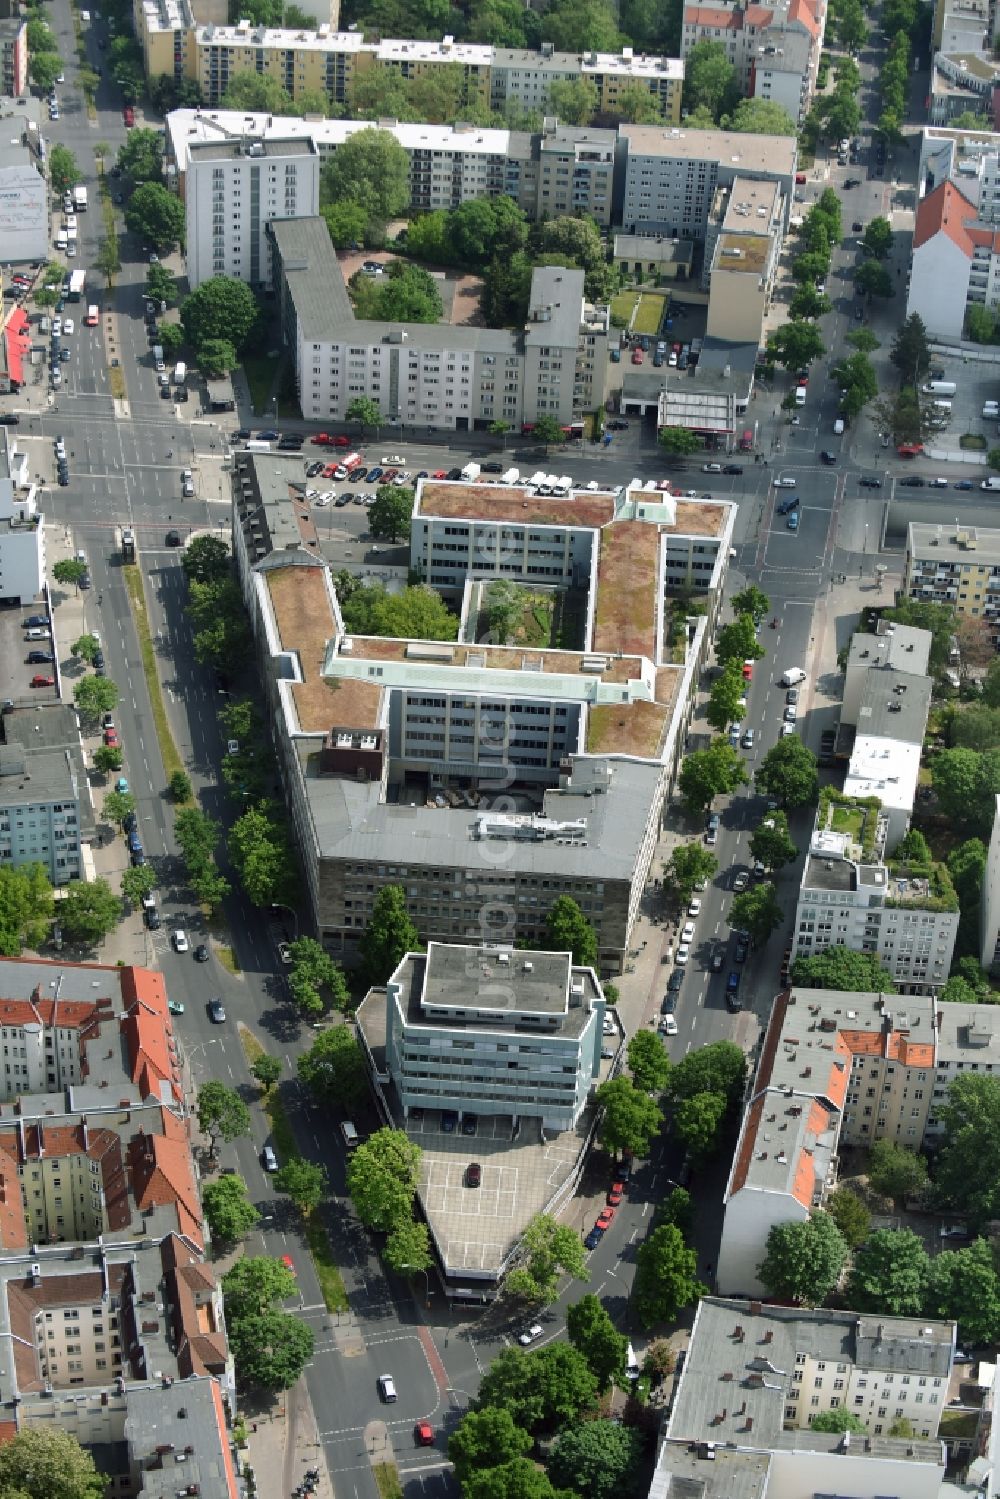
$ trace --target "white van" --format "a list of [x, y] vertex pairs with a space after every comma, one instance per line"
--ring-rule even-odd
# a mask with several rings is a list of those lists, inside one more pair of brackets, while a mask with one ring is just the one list
[[981, 490], [1000, 491], [1000, 477], [994, 476], [986, 479], [981, 482]]
[[780, 679], [780, 685], [784, 687], [792, 687], [804, 681], [806, 677], [806, 672], [801, 668], [795, 667], [786, 670]]
[[626, 1357], [626, 1375], [629, 1380], [634, 1381], [638, 1380], [640, 1373], [640, 1365], [631, 1342], [627, 1344]]
[[845, 429], [845, 423], [843, 418], [837, 418], [834, 423], [833, 430], [835, 435], [842, 435]]
[[806, 387], [802, 386], [797, 386], [795, 390], [795, 403], [797, 407], [803, 407], [806, 403]]
[[349, 1149], [355, 1148], [359, 1142], [359, 1136], [355, 1125], [349, 1120], [345, 1120], [341, 1122], [340, 1129], [345, 1146]]
[[64, 253], [67, 251], [68, 242], [67, 235], [64, 230], [60, 230], [55, 241], [55, 249]]

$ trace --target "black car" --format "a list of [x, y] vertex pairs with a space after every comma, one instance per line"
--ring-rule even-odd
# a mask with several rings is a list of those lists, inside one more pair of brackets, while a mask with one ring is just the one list
[[852, 231], [856, 233], [862, 232], [864, 228], [863, 221], [853, 221], [852, 226]]
[[151, 909], [145, 912], [145, 919], [146, 925], [149, 930], [158, 930], [161, 926], [161, 918], [155, 910]]
[[476, 1115], [467, 1114], [463, 1116], [461, 1123], [461, 1133], [465, 1136], [472, 1136], [476, 1135], [477, 1125]]
[[5, 413], [0, 415], [0, 425], [15, 425], [19, 424], [20, 418], [17, 413]]
[[779, 504], [776, 508], [776, 513], [780, 515], [786, 515], [799, 508], [801, 502], [798, 495], [794, 495]]
[[159, 388], [160, 399], [171, 400], [171, 392], [168, 384]]
[[910, 476], [899, 479], [899, 484], [904, 487], [925, 487], [925, 480], [917, 476]]
[[749, 953], [749, 940], [747, 934], [743, 932], [737, 932], [735, 947], [734, 958], [737, 963], [742, 963], [746, 961]]
[[728, 475], [742, 475], [744, 470], [742, 465], [734, 464], [725, 464], [722, 469], [723, 474]]
[[493, 474], [502, 474], [504, 471], [503, 465], [498, 462], [487, 462], [482, 465], [482, 472]]
[[356, 482], [365, 482], [368, 477], [368, 471], [363, 467], [359, 467], [351, 470], [351, 478]]
[[68, 473], [60, 471], [58, 478], [58, 483], [59, 487], [67, 487], [69, 484], [69, 477]]
[[820, 454], [821, 461], [827, 465], [834, 465], [837, 461], [836, 455], [828, 450], [822, 450]]
[[[675, 1011], [677, 1002], [677, 989], [671, 990], [669, 987], [661, 1002], [661, 1014], [670, 1014]], [[683, 971], [677, 970], [681, 975], [683, 980]]]
[[249, 429], [238, 429], [231, 434], [231, 439], [243, 441], [251, 439], [252, 434]]
[[314, 477], [321, 473], [325, 465], [321, 462], [313, 462], [308, 465], [306, 469], [306, 477]]
[[105, 660], [102, 649], [98, 649], [95, 653], [93, 661], [93, 664], [96, 670], [101, 671], [105, 668]]
[[33, 650], [28, 652], [26, 659], [28, 664], [44, 664], [54, 662], [54, 653], [41, 650]]
[[135, 812], [131, 811], [126, 814], [122, 821], [122, 826], [125, 832], [128, 833], [135, 831], [137, 827], [137, 818]]
[[208, 1003], [208, 1012], [210, 1020], [214, 1023], [218, 1024], [225, 1023], [226, 1019], [226, 1012], [221, 998], [213, 998]]
[[678, 992], [682, 986], [684, 976], [684, 972], [682, 968], [676, 968], [671, 974], [667, 986], [668, 991], [674, 993]]
[[196, 962], [203, 963], [209, 961], [210, 954], [207, 945], [203, 944], [198, 944], [194, 950], [193, 956]]
[[626, 419], [616, 418], [605, 423], [606, 430], [615, 431], [623, 431], [629, 429], [629, 421]]
[[450, 481], [456, 481], [461, 479], [461, 468], [457, 467], [454, 467], [447, 472], [446, 478]]
[[597, 1248], [603, 1236], [602, 1231], [595, 1227], [589, 1231], [584, 1240], [585, 1247], [591, 1251]]
[[178, 547], [182, 545], [182, 539], [180, 533], [176, 530], [171, 530], [167, 532], [165, 540], [166, 545], [172, 547]]
[[82, 590], [89, 590], [92, 585], [92, 580], [89, 572], [85, 572], [79, 579], [78, 587]]
[[864, 476], [859, 479], [859, 483], [860, 487], [872, 489], [881, 489], [881, 480], [876, 477], [872, 477]]

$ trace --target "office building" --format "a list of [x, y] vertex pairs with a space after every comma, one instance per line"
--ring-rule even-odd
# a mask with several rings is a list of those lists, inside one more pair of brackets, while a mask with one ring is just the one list
[[[937, 1440], [940, 1419], [946, 1407], [955, 1346], [954, 1322], [859, 1314], [855, 1311], [796, 1308], [720, 1296], [704, 1298], [698, 1306], [666, 1429], [666, 1443], [690, 1443], [699, 1473], [715, 1459], [737, 1462], [729, 1471], [733, 1487], [709, 1491], [743, 1496], [845, 1494], [917, 1494], [934, 1499], [944, 1466], [942, 1443]], [[810, 1421], [821, 1411], [848, 1410], [864, 1422], [865, 1435], [810, 1431]], [[908, 1421], [913, 1435], [899, 1440], [889, 1435], [894, 1422]], [[657, 1488], [655, 1480], [649, 1494], [671, 1495], [672, 1487]], [[713, 1453], [697, 1452], [699, 1443], [713, 1447]]]
[[538, 1119], [545, 1134], [574, 1129], [600, 1076], [605, 997], [594, 970], [572, 964], [572, 954], [430, 942], [426, 954], [408, 954], [389, 978], [385, 991], [372, 991], [359, 1008], [358, 1023], [362, 1036], [385, 1037], [386, 1067], [405, 1113], [414, 1108], [453, 1109], [456, 1113]]
[[971, 114], [980, 116], [984, 123], [993, 121], [993, 93], [1000, 79], [1000, 67], [990, 51], [984, 48], [985, 36], [978, 36], [971, 46], [964, 44], [971, 32], [963, 28], [948, 47], [934, 54], [927, 100], [928, 119], [934, 126], [946, 126], [958, 117]]
[[9, 141], [0, 147], [0, 255], [5, 266], [47, 258], [49, 249], [49, 214], [48, 189], [39, 158], [32, 144], [26, 139]]
[[523, 331], [442, 324], [397, 324], [355, 319], [339, 263], [322, 218], [276, 221], [269, 229], [276, 255], [276, 274], [284, 341], [293, 351], [302, 416], [320, 422], [343, 420], [355, 396], [375, 398], [388, 423], [470, 431], [503, 419], [514, 430], [531, 424], [543, 413], [566, 426], [604, 401], [610, 309], [584, 302], [582, 270], [543, 266], [533, 272], [528, 316]]
[[214, 276], [232, 276], [259, 288], [273, 285], [271, 242], [266, 228], [274, 219], [291, 220], [318, 215], [320, 167], [318, 150], [310, 138], [292, 139], [269, 137], [264, 139], [193, 142], [187, 146], [186, 193], [186, 268], [192, 289]]
[[684, 6], [680, 53], [685, 61], [695, 46], [707, 40], [723, 48], [745, 97], [767, 100], [781, 106], [798, 124], [805, 118], [814, 95], [825, 31], [826, 5], [820, 0], [776, 0], [776, 4], [696, 4]]
[[911, 523], [908, 527], [902, 594], [913, 599], [946, 604], [962, 616], [983, 621], [985, 629], [996, 645], [1000, 643], [1000, 529], [971, 526], [953, 520], [940, 523]]
[[[564, 498], [542, 498], [514, 482], [500, 486], [420, 481], [412, 520], [411, 567], [448, 589], [462, 610], [457, 643], [361, 638], [346, 631], [309, 510], [274, 459], [241, 455], [234, 478], [234, 548], [238, 573], [252, 618], [290, 810], [302, 854], [313, 917], [322, 939], [337, 949], [352, 944], [367, 922], [376, 893], [386, 884], [402, 883], [422, 939], [445, 942], [539, 940], [549, 906], [558, 894], [572, 894], [596, 927], [602, 968], [620, 969], [650, 867], [664, 796], [677, 770], [699, 660], [705, 655], [728, 563], [734, 508], [723, 502], [687, 502], [642, 486], [617, 495], [570, 490]], [[568, 586], [580, 620], [575, 650], [477, 644], [478, 587], [500, 576], [552, 591], [553, 606], [562, 609]], [[708, 610], [686, 621], [684, 662], [670, 659], [663, 640], [676, 589], [695, 586]]]
[[936, 1078], [935, 1000], [929, 995], [892, 996], [794, 987], [777, 996], [767, 1026], [724, 1197], [725, 1213], [717, 1274], [717, 1287], [725, 1293], [758, 1294], [763, 1290], [756, 1271], [764, 1257], [769, 1231], [777, 1224], [806, 1221], [837, 1185], [837, 1157], [840, 1146], [868, 1147], [881, 1138], [915, 1150], [924, 1142]]
[[619, 128], [620, 150], [625, 154], [620, 221], [625, 233], [659, 234], [684, 239], [704, 240], [718, 189], [731, 186], [737, 179], [776, 183], [783, 193], [785, 222], [793, 194], [797, 157], [796, 138], [733, 133], [721, 130], [665, 129], [655, 126], [622, 124]]

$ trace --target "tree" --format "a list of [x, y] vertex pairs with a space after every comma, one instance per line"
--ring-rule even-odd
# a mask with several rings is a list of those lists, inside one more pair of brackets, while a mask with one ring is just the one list
[[964, 1073], [951, 1082], [946, 1102], [936, 1110], [942, 1127], [941, 1143], [935, 1159], [935, 1195], [940, 1203], [961, 1214], [977, 1229], [1000, 1214], [1000, 1080], [991, 1076]]
[[281, 1075], [283, 1067], [281, 1060], [266, 1053], [260, 1053], [250, 1067], [250, 1071], [265, 1092], [269, 1092], [274, 1087]]
[[253, 1256], [239, 1259], [222, 1279], [226, 1313], [230, 1322], [260, 1315], [275, 1308], [296, 1293], [296, 1275], [279, 1259], [267, 1256]]
[[678, 905], [686, 907], [699, 884], [711, 880], [718, 868], [718, 859], [702, 843], [691, 841], [675, 846], [668, 861], [663, 866], [664, 885], [671, 893]]
[[748, 774], [738, 753], [726, 739], [716, 738], [706, 750], [695, 751], [685, 756], [679, 773], [678, 784], [683, 799], [691, 812], [706, 811], [716, 796], [730, 793], [748, 780]]
[[59, 1427], [49, 1429], [29, 1426], [18, 1432], [0, 1448], [0, 1492], [8, 1499], [103, 1499], [109, 1479], [97, 1472], [92, 1456], [81, 1447], [75, 1436]]
[[327, 1169], [321, 1164], [298, 1157], [290, 1160], [272, 1176], [275, 1189], [288, 1195], [301, 1214], [308, 1215], [318, 1207], [328, 1188]]
[[928, 1173], [926, 1163], [920, 1155], [888, 1139], [875, 1141], [870, 1151], [868, 1167], [869, 1184], [877, 1194], [891, 1198], [898, 1207], [908, 1198], [919, 1197], [927, 1187]]
[[776, 870], [791, 862], [797, 857], [798, 851], [789, 834], [787, 816], [781, 810], [770, 814], [751, 836], [749, 846], [753, 858], [762, 862], [768, 870]]
[[784, 914], [777, 898], [774, 885], [768, 882], [763, 882], [735, 896], [731, 905], [729, 919], [732, 927], [749, 933], [752, 943], [756, 946], [762, 945], [782, 923]]
[[160, 182], [163, 176], [163, 163], [162, 138], [159, 131], [149, 128], [134, 128], [129, 131], [125, 141], [118, 149], [117, 164], [121, 172], [132, 179], [133, 183]]
[[662, 112], [656, 96], [640, 82], [636, 81], [623, 87], [617, 95], [612, 112], [617, 119], [629, 123], [655, 125], [662, 121]]
[[549, 1215], [540, 1212], [534, 1216], [525, 1230], [521, 1243], [522, 1257], [516, 1267], [509, 1272], [503, 1287], [510, 1296], [537, 1303], [551, 1300], [555, 1295], [559, 1273], [563, 1272], [579, 1280], [588, 1278], [581, 1239], [574, 1229], [559, 1223]]
[[146, 296], [156, 301], [164, 301], [169, 303], [175, 300], [177, 293], [176, 281], [172, 273], [163, 264], [154, 264], [148, 266], [146, 270]]
[[576, 966], [596, 967], [598, 960], [598, 947], [596, 934], [592, 925], [582, 912], [576, 901], [571, 896], [559, 896], [548, 911], [545, 921], [545, 935], [543, 939], [546, 950], [571, 953], [573, 962]]
[[729, 725], [740, 721], [745, 710], [746, 683], [740, 666], [735, 660], [731, 660], [713, 682], [706, 711], [706, 717], [711, 727], [718, 733], [724, 733]]
[[710, 110], [715, 122], [736, 104], [740, 91], [735, 68], [726, 57], [725, 46], [719, 42], [707, 40], [696, 43], [690, 50], [686, 59], [682, 106], [687, 111], [703, 107]]
[[81, 581], [90, 572], [87, 563], [74, 559], [59, 559], [52, 568], [52, 575], [57, 582], [78, 588]]
[[43, 865], [33, 862], [14, 867], [0, 867], [0, 954], [6, 957], [17, 957], [24, 947], [38, 949], [46, 939], [53, 915], [54, 903], [52, 889]]
[[687, 1247], [679, 1230], [671, 1223], [655, 1228], [639, 1249], [634, 1286], [634, 1301], [636, 1313], [642, 1326], [647, 1329], [659, 1322], [673, 1322], [684, 1308], [693, 1304], [708, 1292], [708, 1288], [697, 1280], [697, 1252]]
[[185, 223], [184, 206], [180, 199], [159, 183], [149, 182], [140, 185], [133, 192], [125, 208], [125, 219], [128, 229], [133, 233], [151, 241], [156, 247], [169, 247], [183, 238]]
[[548, 110], [566, 124], [582, 126], [590, 124], [599, 106], [599, 94], [596, 84], [589, 78], [580, 77], [572, 79], [555, 80], [550, 84], [548, 94]]
[[399, 1221], [387, 1237], [383, 1252], [383, 1258], [388, 1268], [400, 1274], [408, 1272], [412, 1275], [432, 1268], [433, 1260], [430, 1249], [429, 1234], [426, 1225], [411, 1218]]
[[49, 153], [49, 173], [52, 186], [57, 193], [64, 193], [80, 180], [80, 173], [75, 157], [65, 146], [55, 145]]
[[236, 72], [231, 76], [225, 93], [220, 102], [220, 108], [237, 110], [246, 113], [264, 112], [280, 115], [295, 114], [293, 100], [274, 75], [247, 70]]
[[670, 1060], [658, 1035], [649, 1031], [637, 1031], [629, 1040], [627, 1050], [628, 1063], [636, 1088], [647, 1094], [663, 1092], [670, 1069]]
[[89, 722], [94, 722], [104, 713], [112, 711], [118, 703], [118, 688], [109, 678], [93, 676], [83, 678], [75, 684], [73, 694], [76, 705], [81, 717]]
[[378, 540], [396, 541], [400, 539], [408, 540], [409, 536], [414, 496], [413, 490], [407, 487], [398, 487], [390, 485], [379, 485], [376, 491], [376, 499], [368, 514], [368, 528], [371, 535]]
[[598, 1384], [598, 1389], [603, 1392], [614, 1382], [621, 1384], [624, 1380], [628, 1339], [616, 1329], [610, 1317], [597, 1296], [590, 1292], [568, 1307], [566, 1315], [567, 1334], [570, 1344], [583, 1355]]
[[820, 1412], [810, 1420], [810, 1428], [815, 1431], [835, 1434], [847, 1432], [856, 1433], [864, 1433], [866, 1428], [860, 1418], [853, 1412], [842, 1407], [835, 1408]]
[[535, 1436], [560, 1429], [594, 1406], [598, 1392], [597, 1382], [581, 1353], [567, 1344], [556, 1342], [526, 1354], [518, 1349], [505, 1348], [494, 1361], [480, 1382], [478, 1408], [482, 1412], [489, 1410], [507, 1410], [515, 1425]]
[[856, 329], [846, 336], [846, 341], [861, 352], [870, 354], [880, 347], [880, 341], [869, 328], [863, 327]]
[[357, 423], [364, 429], [369, 427], [378, 429], [382, 422], [382, 416], [378, 403], [370, 397], [356, 397], [350, 402], [346, 412], [346, 419]]
[[778, 800], [783, 808], [794, 808], [811, 805], [818, 798], [818, 774], [816, 757], [802, 742], [796, 734], [779, 740], [765, 756], [755, 776], [756, 787], [762, 792]]
[[814, 282], [804, 281], [798, 284], [789, 303], [789, 317], [795, 321], [820, 318], [832, 310], [832, 303], [828, 296], [820, 292]]
[[120, 883], [123, 895], [135, 906], [140, 905], [143, 899], [151, 895], [156, 886], [156, 875], [148, 864], [127, 868], [122, 874]]
[[102, 745], [93, 752], [93, 763], [96, 770], [104, 774], [121, 770], [123, 763], [123, 750], [118, 746]]
[[875, 296], [889, 298], [894, 294], [893, 287], [887, 268], [876, 260], [866, 260], [854, 272], [855, 290], [860, 295], [866, 295], [870, 301]]
[[[185, 345], [185, 334], [182, 326], [178, 323], [164, 321], [159, 326], [159, 341], [167, 361], [172, 356], [177, 355]], [[205, 345], [198, 351], [200, 360]]]
[[874, 1231], [856, 1253], [846, 1289], [847, 1303], [854, 1309], [879, 1315], [918, 1316], [923, 1308], [929, 1267], [928, 1257], [921, 1239], [908, 1229]]
[[893, 978], [874, 955], [858, 952], [838, 944], [831, 944], [812, 956], [796, 958], [790, 970], [791, 982], [796, 986], [837, 990], [896, 994]]
[[369, 236], [382, 234], [387, 222], [403, 213], [410, 202], [409, 159], [405, 150], [388, 131], [369, 128], [358, 132], [342, 143], [322, 170], [322, 201], [326, 203], [350, 202], [363, 209], [366, 215], [366, 232]]
[[731, 605], [735, 617], [750, 616], [757, 625], [769, 614], [771, 606], [770, 597], [755, 584], [749, 584], [732, 598]]
[[347, 1186], [359, 1218], [366, 1226], [389, 1233], [402, 1221], [409, 1219], [415, 1192], [421, 1151], [402, 1131], [382, 1128], [356, 1149], [349, 1162], [347, 1172]]
[[29, 55], [29, 78], [40, 93], [48, 93], [54, 88], [63, 69], [63, 63], [58, 53], [50, 51], [40, 51]]
[[866, 1206], [851, 1188], [843, 1186], [836, 1189], [827, 1200], [826, 1210], [836, 1225], [849, 1248], [854, 1249], [864, 1242], [870, 1232], [871, 1216]]
[[725, 1098], [730, 1119], [736, 1119], [741, 1104], [746, 1077], [746, 1060], [742, 1051], [734, 1042], [722, 1041], [707, 1045], [686, 1054], [681, 1061], [672, 1067], [666, 1090], [667, 1096], [676, 1106], [682, 1101], [707, 1093], [717, 1093]]
[[879, 260], [885, 259], [891, 252], [893, 241], [892, 229], [888, 219], [878, 216], [869, 221], [863, 237], [863, 248], [866, 255], [872, 259]]
[[695, 433], [686, 427], [674, 426], [667, 426], [660, 429], [658, 436], [659, 443], [667, 453], [676, 456], [686, 456], [702, 449], [702, 439]]
[[197, 1109], [199, 1128], [210, 1136], [212, 1157], [217, 1156], [219, 1141], [231, 1142], [236, 1139], [250, 1134], [251, 1124], [249, 1109], [238, 1093], [218, 1080], [209, 1080], [198, 1090]]
[[177, 769], [171, 775], [168, 785], [168, 789], [171, 799], [178, 804], [184, 803], [191, 799], [192, 793], [192, 784], [189, 776], [183, 770]]
[[335, 248], [342, 249], [363, 243], [369, 216], [360, 204], [352, 202], [328, 203], [320, 208], [321, 214], [326, 224], [331, 241]]
[[422, 950], [418, 932], [409, 915], [402, 885], [385, 885], [375, 897], [371, 916], [359, 943], [359, 950], [364, 968], [373, 984], [384, 984], [408, 952], [417, 952]]
[[732, 662], [741, 665], [746, 660], [756, 661], [766, 654], [757, 637], [755, 622], [751, 613], [738, 614], [733, 620], [722, 627], [718, 633], [716, 644], [716, 659], [723, 668]]
[[202, 1198], [205, 1214], [213, 1240], [219, 1243], [231, 1244], [253, 1228], [259, 1220], [260, 1215], [249, 1200], [245, 1181], [239, 1175], [228, 1175], [203, 1185]]
[[559, 1433], [549, 1460], [548, 1473], [552, 1482], [574, 1493], [585, 1494], [591, 1499], [611, 1499], [614, 1495], [633, 1493], [645, 1439], [638, 1430], [607, 1418], [569, 1426]]
[[231, 827], [227, 840], [228, 853], [251, 902], [258, 907], [269, 906], [286, 892], [294, 874], [294, 859], [287, 824], [276, 820], [274, 804], [262, 803], [256, 807], [250, 807]]
[[781, 1301], [788, 1301], [807, 1306], [821, 1306], [836, 1286], [847, 1256], [848, 1246], [833, 1218], [824, 1212], [815, 1212], [803, 1222], [791, 1221], [773, 1224], [768, 1235], [765, 1257], [758, 1267], [758, 1276], [770, 1295]]
[[453, 1465], [458, 1482], [463, 1485], [479, 1471], [501, 1465], [528, 1454], [534, 1445], [530, 1434], [516, 1424], [508, 1409], [487, 1407], [477, 1410], [468, 1410], [448, 1441], [448, 1457]]
[[658, 1208], [654, 1216], [654, 1226], [658, 1226], [662, 1223], [670, 1223], [677, 1227], [685, 1237], [690, 1234], [694, 1219], [692, 1202], [689, 1192], [682, 1187], [676, 1186]]
[[289, 1389], [297, 1382], [314, 1351], [314, 1335], [311, 1327], [297, 1317], [278, 1311], [271, 1311], [260, 1315], [240, 1318], [229, 1324], [229, 1340], [240, 1379], [260, 1389], [275, 1392]]
[[186, 807], [177, 813], [174, 824], [174, 834], [188, 867], [200, 860], [212, 858], [218, 839], [221, 825], [195, 807]]
[[952, 1251], [945, 1251], [931, 1258], [928, 1270], [925, 1309], [928, 1316], [954, 1320], [958, 1323], [958, 1336], [967, 1345], [994, 1344], [1000, 1334], [1000, 1282], [990, 1242], [979, 1237], [971, 1245]]
[[105, 795], [102, 811], [105, 818], [113, 823], [123, 823], [126, 817], [136, 809], [136, 799], [132, 794], [114, 790]]
[[733, 132], [780, 136], [794, 136], [798, 133], [795, 120], [784, 108], [775, 102], [760, 98], [742, 99], [730, 116], [721, 120], [719, 124]]
[[228, 339], [207, 339], [198, 346], [197, 353], [198, 366], [202, 374], [209, 379], [219, 378], [238, 366], [240, 361], [235, 348]]
[[605, 51], [620, 52], [623, 39], [618, 31], [613, 10], [604, 0], [555, 0], [541, 18], [539, 41], [551, 42], [556, 51]]
[[299, 1059], [297, 1066], [298, 1076], [314, 1096], [324, 1101], [337, 1103], [346, 1110], [354, 1107], [364, 1096], [367, 1084], [364, 1062], [355, 1037], [346, 1026], [340, 1025], [326, 1029]]
[[[825, 355], [825, 347], [819, 330], [815, 324], [798, 321], [790, 321], [781, 325], [772, 333], [767, 345], [769, 359], [787, 369], [804, 368]], [[823, 266], [821, 274], [826, 272]], [[802, 255], [800, 262], [806, 258]]]
[[471, 1477], [463, 1487], [464, 1499], [567, 1499], [564, 1492], [557, 1493], [546, 1473], [532, 1460], [525, 1458], [517, 1458], [496, 1467], [491, 1467]]
[[651, 1141], [662, 1125], [663, 1115], [657, 1104], [628, 1078], [616, 1077], [600, 1085], [596, 1092], [596, 1102], [603, 1111], [600, 1134], [602, 1145], [613, 1153], [627, 1152], [639, 1156], [646, 1156]]
[[543, 413], [537, 416], [533, 425], [532, 434], [535, 439], [548, 447], [563, 440], [563, 432], [560, 423], [553, 417]]
[[95, 945], [114, 928], [121, 914], [120, 902], [105, 879], [91, 881], [71, 880], [63, 889], [63, 896], [59, 908], [59, 919], [64, 935], [72, 941]]
[[700, 1164], [717, 1152], [721, 1142], [721, 1133], [727, 1109], [727, 1101], [722, 1095], [712, 1092], [706, 1092], [678, 1101], [674, 1114], [674, 1129], [678, 1139], [694, 1163]]
[[205, 583], [219, 582], [229, 578], [231, 569], [231, 555], [229, 545], [220, 538], [209, 534], [193, 537], [184, 550], [181, 559], [181, 565], [187, 579]]
[[873, 364], [866, 353], [857, 352], [839, 362], [832, 370], [833, 377], [841, 383], [847, 393], [841, 399], [841, 410], [850, 417], [856, 416], [866, 404], [874, 400], [878, 393], [877, 377]]
[[342, 968], [315, 939], [307, 936], [295, 939], [288, 950], [293, 965], [288, 984], [296, 1002], [301, 1007], [315, 1013], [321, 1013], [324, 1007], [321, 990], [326, 990], [335, 1006], [342, 1010], [348, 1008], [350, 994]]
[[181, 323], [189, 343], [197, 349], [210, 340], [221, 339], [228, 341], [238, 351], [242, 350], [257, 331], [260, 317], [258, 304], [250, 288], [237, 278], [219, 275], [202, 282], [195, 291], [184, 300], [180, 312]]
[[426, 323], [437, 323], [442, 318], [443, 304], [436, 282], [423, 267], [399, 261], [390, 264], [384, 277], [372, 278], [359, 271], [352, 277], [350, 286], [354, 301], [356, 315], [359, 319]]

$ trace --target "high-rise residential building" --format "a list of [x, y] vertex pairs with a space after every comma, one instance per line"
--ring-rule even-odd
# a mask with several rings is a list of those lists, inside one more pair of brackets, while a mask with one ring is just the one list
[[625, 156], [619, 219], [625, 231], [700, 240], [705, 238], [718, 188], [730, 186], [738, 179], [777, 183], [784, 199], [783, 221], [787, 223], [788, 205], [792, 202], [798, 146], [794, 137], [755, 135], [724, 131], [623, 124], [619, 128], [620, 149]]
[[823, 0], [774, 0], [773, 5], [729, 3], [692, 4], [684, 6], [680, 53], [686, 61], [694, 47], [707, 40], [723, 48], [728, 62], [734, 67], [741, 92], [747, 97], [769, 101], [783, 107], [793, 120], [800, 123], [808, 112], [814, 94], [823, 44], [827, 6]]
[[216, 275], [235, 277], [257, 287], [271, 287], [274, 279], [268, 225], [276, 219], [287, 220], [315, 216], [319, 210], [320, 161], [316, 146], [310, 138], [288, 139], [269, 137], [262, 139], [235, 139], [191, 143], [187, 149], [186, 192], [186, 269], [192, 289]]
[[912, 522], [908, 527], [902, 592], [911, 599], [945, 604], [967, 619], [982, 621], [984, 630], [995, 644], [1000, 645], [1000, 530], [945, 520], [940, 523]]

